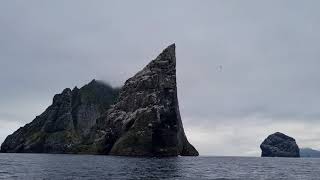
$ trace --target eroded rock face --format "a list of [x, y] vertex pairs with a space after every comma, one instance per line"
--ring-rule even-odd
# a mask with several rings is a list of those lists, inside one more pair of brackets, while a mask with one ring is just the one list
[[296, 143], [295, 139], [279, 132], [277, 132], [267, 137], [260, 146], [260, 147], [262, 151], [262, 157], [300, 157], [300, 151], [298, 146]]
[[7, 137], [1, 148], [2, 152], [64, 153], [79, 153], [102, 154], [133, 156], [197, 156], [198, 152], [188, 141], [185, 135], [180, 115], [177, 95], [176, 76], [176, 68], [175, 45], [173, 44], [167, 48], [154, 60], [149, 63], [146, 67], [131, 78], [126, 81], [120, 92], [116, 89], [104, 86], [95, 81], [92, 82], [80, 89], [75, 88], [74, 90], [66, 89], [60, 94], [56, 95], [51, 106], [42, 114], [29, 124]]
[[84, 143], [90, 134], [91, 128], [95, 126], [97, 117], [98, 119], [114, 102], [118, 94], [118, 90], [111, 87], [100, 82], [94, 80], [80, 89], [76, 88], [72, 90], [68, 88], [61, 93], [54, 96], [52, 105], [47, 108], [44, 113], [37, 117], [30, 123], [20, 128], [11, 135], [9, 135], [1, 146], [1, 152], [49, 153], [95, 153], [95, 150], [90, 147], [88, 148]]
[[105, 150], [110, 154], [115, 155], [140, 156], [176, 156], [178, 155], [193, 156], [199, 155], [197, 151], [188, 141], [185, 135], [180, 115], [177, 95], [176, 76], [176, 68], [175, 45], [173, 44], [164, 50], [159, 56], [133, 77], [127, 80], [120, 92], [119, 100], [107, 113], [105, 117], [106, 127], [106, 147], [110, 148]]

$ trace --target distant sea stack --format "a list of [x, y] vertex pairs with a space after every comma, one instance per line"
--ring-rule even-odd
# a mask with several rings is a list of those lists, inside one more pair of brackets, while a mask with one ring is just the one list
[[260, 147], [262, 151], [262, 157], [300, 157], [300, 151], [298, 146], [296, 143], [295, 139], [284, 134], [279, 132], [277, 132], [273, 134], [268, 136], [263, 142], [260, 146]]
[[52, 105], [42, 114], [30, 123], [8, 136], [1, 147], [1, 152], [57, 153], [71, 153], [104, 154], [130, 156], [198, 156], [199, 154], [195, 148], [188, 142], [183, 127], [180, 115], [177, 95], [176, 78], [176, 67], [175, 44], [168, 47], [154, 60], [134, 76], [126, 81], [124, 85], [121, 89], [114, 89], [97, 81], [92, 82], [80, 89], [75, 88], [74, 90], [66, 89], [60, 94], [55, 96]]
[[310, 158], [320, 158], [320, 152], [319, 150], [315, 150], [310, 148], [301, 148], [300, 151], [300, 155], [301, 157]]

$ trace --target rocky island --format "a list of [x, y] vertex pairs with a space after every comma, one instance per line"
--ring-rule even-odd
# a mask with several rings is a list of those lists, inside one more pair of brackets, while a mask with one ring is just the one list
[[198, 156], [199, 154], [195, 148], [188, 142], [183, 127], [180, 115], [177, 95], [176, 78], [176, 67], [175, 44], [168, 47], [154, 60], [134, 76], [126, 81], [122, 88], [113, 88], [101, 82], [94, 80], [82, 88], [66, 89], [60, 94], [54, 96], [52, 105], [47, 108], [41, 115], [36, 117], [32, 122], [20, 128], [11, 135], [9, 135], [1, 146], [1, 152], [6, 153], [10, 152], [21, 153], [77, 153], [134, 156]]
[[300, 151], [300, 156], [306, 158], [320, 158], [320, 151], [318, 150], [317, 150], [310, 148], [301, 148]]
[[298, 146], [296, 143], [295, 139], [284, 134], [279, 132], [277, 132], [273, 134], [268, 136], [263, 142], [260, 146], [260, 147], [262, 151], [262, 157], [300, 157], [300, 151]]

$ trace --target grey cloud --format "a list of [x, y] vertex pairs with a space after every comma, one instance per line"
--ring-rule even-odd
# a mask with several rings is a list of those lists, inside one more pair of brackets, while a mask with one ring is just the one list
[[[282, 124], [289, 121], [296, 124], [305, 125], [314, 130], [306, 129], [304, 140], [309, 146], [319, 144], [316, 127], [309, 125], [317, 122], [320, 116], [320, 84], [319, 64], [320, 26], [318, 22], [320, 15], [318, 9], [320, 2], [314, 0], [302, 2], [294, 0], [280, 1], [255, 1], [251, 0], [241, 1], [163, 1], [159, 2], [143, 1], [84, 1], [80, 0], [60, 1], [42, 1], [38, 0], [22, 1], [6, 0], [0, 2], [0, 73], [1, 91], [0, 116], [2, 128], [10, 125], [10, 131], [0, 135], [0, 141], [20, 125], [30, 121], [51, 103], [53, 95], [60, 92], [66, 87], [81, 86], [93, 79], [100, 79], [118, 86], [140, 69], [158, 54], [167, 45], [175, 42], [177, 46], [179, 99], [182, 116], [189, 136], [194, 137], [203, 130], [205, 140], [193, 138], [195, 144], [200, 144], [200, 150], [206, 154], [219, 154], [223, 151], [233, 155], [238, 152], [225, 143], [239, 144], [239, 139], [233, 140], [237, 136], [247, 138], [248, 142], [239, 155], [245, 155], [256, 150], [258, 140], [249, 138], [250, 133], [240, 127], [241, 122], [248, 122], [247, 125], [262, 132], [260, 137], [272, 132], [255, 124], [255, 120], [270, 125], [269, 130], [277, 129], [279, 123], [284, 131], [288, 130], [294, 136], [301, 136], [302, 130], [298, 133], [288, 124]], [[228, 136], [222, 132], [225, 127], [229, 131]], [[212, 136], [218, 136], [213, 139], [218, 143], [210, 143]], [[216, 130], [216, 134], [205, 133]], [[198, 128], [193, 132], [193, 127]]]

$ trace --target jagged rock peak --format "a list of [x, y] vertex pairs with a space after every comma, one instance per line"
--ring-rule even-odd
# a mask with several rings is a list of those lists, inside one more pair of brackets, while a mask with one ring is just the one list
[[105, 84], [104, 82], [96, 80], [97, 79], [94, 79], [91, 81], [86, 85], [90, 86], [94, 85]]
[[263, 142], [260, 146], [262, 152], [261, 156], [264, 157], [300, 157], [300, 151], [298, 146], [296, 143], [295, 139], [284, 134], [279, 132], [276, 132], [276, 133], [269, 135]]
[[108, 112], [106, 117], [107, 127], [113, 127], [107, 130], [107, 137], [114, 137], [112, 138], [107, 138], [105, 142], [107, 142], [106, 147], [111, 147], [105, 152], [115, 155], [144, 156], [163, 156], [192, 155], [198, 155], [197, 151], [188, 141], [185, 135], [180, 115], [177, 95], [176, 78], [176, 67], [175, 44], [171, 44], [160, 55], [134, 76], [127, 80], [120, 92], [119, 100]]

